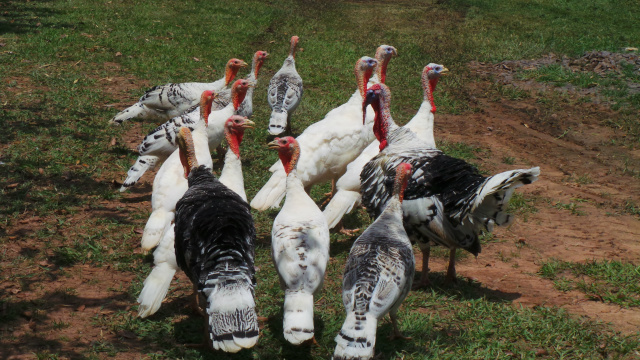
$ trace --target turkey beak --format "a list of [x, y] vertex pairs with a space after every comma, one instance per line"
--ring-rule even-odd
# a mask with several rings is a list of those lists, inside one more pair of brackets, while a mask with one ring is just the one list
[[249, 82], [248, 87], [252, 88], [256, 86], [257, 82], [253, 81], [251, 82]]
[[442, 75], [447, 75], [449, 72], [450, 71], [446, 68], [443, 68], [440, 73]]
[[270, 142], [266, 145], [271, 149], [279, 149], [280, 147], [280, 146], [277, 140], [274, 140]]
[[242, 127], [246, 129], [247, 128], [254, 128], [252, 127], [256, 124], [254, 122], [248, 119], [245, 119], [242, 125]]
[[244, 61], [242, 61], [239, 66], [240, 67], [246, 67], [249, 65]]

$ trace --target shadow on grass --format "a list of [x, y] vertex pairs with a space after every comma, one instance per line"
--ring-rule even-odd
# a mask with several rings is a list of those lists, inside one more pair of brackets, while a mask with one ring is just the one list
[[[91, 341], [83, 336], [79, 336], [72, 340], [68, 339], [47, 339], [51, 332], [61, 331], [69, 326], [68, 324], [50, 314], [56, 310], [68, 307], [76, 309], [82, 306], [85, 315], [94, 310], [98, 314], [104, 312], [108, 314], [125, 310], [129, 296], [125, 294], [97, 298], [72, 295], [59, 290], [45, 294], [40, 298], [28, 300], [1, 300], [2, 308], [0, 315], [0, 322], [4, 325], [3, 332], [12, 331], [0, 338], [0, 358], [5, 359], [23, 356], [27, 354], [47, 353], [74, 359], [83, 359], [87, 357], [83, 354], [87, 348], [100, 346], [101, 340]], [[145, 344], [139, 344], [138, 347], [143, 348]], [[5, 298], [4, 294], [0, 294], [0, 297]]]
[[[449, 285], [445, 284], [445, 272], [430, 272], [429, 277], [432, 283], [431, 287], [415, 290], [413, 291], [430, 292], [433, 290], [438, 293], [466, 300], [477, 299], [485, 299], [492, 302], [510, 302], [520, 298], [523, 294], [516, 292], [507, 292], [489, 289], [479, 282], [465, 278], [457, 277], [457, 283]], [[415, 271], [414, 283], [420, 280], [421, 272]]]
[[[39, 27], [45, 28], [54, 25], [60, 27], [75, 27], [75, 25], [68, 23], [54, 23], [48, 22], [44, 19], [57, 17], [61, 12], [39, 6], [26, 6], [24, 1], [20, 1], [0, 0], [0, 9], [2, 9], [4, 19], [0, 23], [0, 34], [12, 33], [17, 34], [32, 33], [37, 31]], [[53, 1], [40, 0], [34, 3], [42, 4]]]

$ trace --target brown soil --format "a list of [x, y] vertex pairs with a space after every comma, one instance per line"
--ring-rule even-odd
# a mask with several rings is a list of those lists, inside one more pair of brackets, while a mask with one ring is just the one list
[[[532, 89], [532, 97], [522, 100], [505, 100], [490, 89], [494, 78], [509, 77], [512, 84], [515, 64], [471, 64], [482, 75], [468, 86], [469, 95], [478, 112], [460, 116], [436, 114], [436, 138], [467, 143], [490, 151], [480, 153], [482, 168], [492, 173], [520, 167], [541, 166], [540, 181], [517, 190], [532, 199], [537, 212], [520, 216], [510, 228], [497, 228], [495, 234], [500, 241], [486, 244], [478, 258], [468, 257], [458, 262], [458, 275], [477, 281], [494, 295], [524, 306], [560, 306], [572, 313], [613, 324], [614, 329], [627, 333], [636, 333], [640, 327], [640, 310], [591, 300], [585, 294], [575, 291], [563, 293], [555, 289], [552, 282], [537, 275], [541, 263], [552, 258], [578, 262], [594, 259], [618, 260], [637, 264], [640, 257], [640, 218], [623, 211], [626, 200], [640, 205], [640, 151], [611, 144], [613, 140], [624, 139], [625, 134], [603, 125], [603, 119], [617, 116], [605, 105], [580, 103], [574, 100], [585, 95], [575, 91], [551, 108], [535, 101], [539, 90], [515, 83], [525, 89]], [[112, 332], [101, 320], [113, 316], [130, 316], [131, 296], [126, 292], [133, 278], [128, 272], [118, 271], [115, 265], [93, 266], [78, 264], [53, 277], [48, 269], [57, 269], [53, 255], [56, 244], [37, 243], [33, 234], [39, 231], [61, 231], [71, 236], [85, 230], [72, 228], [87, 216], [110, 218], [121, 216], [120, 220], [130, 222], [135, 233], [140, 233], [145, 222], [126, 218], [138, 209], [150, 207], [150, 183], [154, 174], [148, 172], [142, 179], [142, 184], [117, 201], [104, 201], [96, 208], [78, 208], [76, 214], [60, 213], [69, 225], [60, 226], [55, 218], [40, 218], [26, 212], [7, 229], [0, 228], [12, 242], [2, 249], [5, 255], [0, 265], [5, 279], [15, 273], [32, 275], [27, 281], [0, 280], [0, 298], [13, 297], [11, 310], [4, 301], [1, 312], [18, 311], [20, 318], [9, 324], [0, 324], [0, 359], [31, 359], [40, 351], [58, 352], [69, 358], [81, 358], [85, 349], [112, 342], [125, 345], [128, 351], [118, 353], [117, 359], [139, 359], [151, 347], [131, 332]], [[123, 88], [140, 87], [119, 74], [116, 64], [104, 64], [113, 67], [114, 76], [100, 80], [107, 92], [123, 94]], [[28, 267], [10, 268], [11, 260], [19, 256], [31, 257], [43, 251], [49, 260], [42, 260]], [[125, 139], [127, 148], [133, 149], [144, 133], [140, 124], [136, 124]], [[576, 199], [587, 200], [579, 203], [580, 216], [553, 205], [570, 203]], [[431, 271], [442, 272], [446, 267], [446, 259], [436, 257], [431, 260]], [[124, 245], [139, 253], [139, 236], [134, 236]], [[177, 287], [176, 293], [188, 295], [189, 286]], [[543, 65], [548, 59], [542, 59], [527, 66]], [[181, 303], [175, 306], [182, 313], [189, 314]], [[514, 157], [514, 164], [505, 164], [502, 159]], [[100, 104], [121, 107], [129, 103]], [[113, 179], [94, 179], [108, 184]], [[181, 284], [188, 284], [187, 279], [181, 274]], [[421, 264], [421, 254], [416, 254], [417, 264]], [[591, 181], [577, 181], [586, 175]], [[36, 305], [37, 311], [26, 310]]]

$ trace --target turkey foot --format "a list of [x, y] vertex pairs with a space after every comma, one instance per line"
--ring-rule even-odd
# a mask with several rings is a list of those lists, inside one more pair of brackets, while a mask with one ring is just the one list
[[445, 278], [444, 284], [449, 285], [457, 283], [456, 273], [455, 266], [455, 261], [456, 249], [454, 248], [450, 250], [450, 254], [449, 263], [447, 271]]
[[197, 286], [195, 284], [193, 287], [193, 291], [192, 300], [191, 298], [190, 306], [193, 311], [201, 316], [205, 317], [207, 313], [205, 313], [200, 305], [200, 295], [197, 290]]
[[341, 234], [346, 235], [351, 237], [357, 235], [355, 234], [361, 230], [360, 228], [354, 229], [345, 229], [342, 220], [332, 229], [332, 230]]
[[332, 188], [330, 192], [323, 194], [326, 198], [322, 203], [320, 206], [324, 206], [328, 204], [336, 193], [336, 181], [334, 178], [331, 183], [332, 184]]
[[422, 249], [422, 270], [420, 280], [418, 283], [413, 284], [412, 290], [417, 290], [425, 288], [431, 286], [431, 283], [429, 279], [429, 269], [428, 265], [430, 254], [430, 246], [427, 245], [426, 247]]
[[354, 229], [347, 229], [343, 228], [339, 230], [339, 233], [350, 236], [351, 237], [355, 236], [361, 229], [360, 228]]
[[304, 341], [303, 344], [309, 346], [320, 346], [320, 345], [315, 338], [315, 334], [311, 339]]
[[401, 339], [405, 340], [409, 340], [413, 338], [407, 337], [402, 334], [398, 328], [398, 326], [397, 317], [395, 313], [389, 313], [390, 316], [393, 328], [393, 332], [389, 337], [390, 340]]

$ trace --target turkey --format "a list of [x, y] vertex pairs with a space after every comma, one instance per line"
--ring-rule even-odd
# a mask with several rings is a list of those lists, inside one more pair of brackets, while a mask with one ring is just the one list
[[[186, 190], [186, 183], [180, 177], [179, 172], [180, 164], [175, 151], [166, 161], [172, 160], [170, 164], [162, 166], [156, 175], [153, 183], [152, 198], [151, 202], [152, 212], [143, 232], [142, 241], [142, 251], [148, 251], [157, 245], [161, 239], [162, 234], [173, 219], [172, 213], [176, 202]], [[202, 128], [206, 129], [204, 139], [207, 139], [206, 149], [209, 159], [210, 155], [209, 150], [220, 145], [224, 136], [225, 123], [232, 115], [242, 101], [241, 97], [248, 87], [246, 80], [237, 80], [234, 84], [234, 102], [224, 109], [211, 113], [206, 122], [200, 122]], [[194, 135], [194, 139], [202, 140], [201, 131], [198, 136]], [[206, 145], [201, 145], [204, 150]]]
[[290, 122], [291, 115], [298, 106], [301, 100], [303, 93], [303, 84], [302, 79], [296, 70], [295, 63], [295, 53], [298, 41], [298, 36], [292, 36], [289, 55], [285, 60], [282, 66], [270, 81], [268, 89], [268, 102], [272, 110], [268, 130], [271, 135], [279, 135], [286, 129], [289, 133], [291, 125]]
[[176, 138], [178, 132], [182, 127], [186, 126], [193, 130], [193, 126], [202, 119], [206, 119], [206, 126], [211, 149], [216, 148], [221, 142], [223, 138], [225, 120], [235, 113], [243, 102], [252, 83], [243, 79], [234, 81], [231, 91], [231, 101], [223, 108], [212, 112], [212, 102], [215, 98], [210, 90], [203, 92], [201, 99], [202, 106], [187, 114], [173, 118], [149, 133], [138, 147], [140, 156], [129, 170], [121, 188], [121, 192], [136, 184], [145, 172], [149, 169], [153, 169], [158, 163], [163, 161], [177, 149]]
[[429, 241], [450, 248], [450, 260], [446, 278], [448, 282], [455, 281], [455, 249], [460, 247], [476, 255], [480, 252], [479, 233], [483, 230], [492, 231], [494, 224], [507, 225], [514, 219], [504, 211], [511, 196], [516, 188], [536, 181], [540, 173], [539, 167], [507, 171], [490, 177], [483, 177], [475, 167], [461, 160], [446, 155], [421, 139], [407, 127], [398, 127], [391, 117], [389, 109], [391, 94], [385, 84], [377, 84], [368, 89], [365, 104], [371, 104], [375, 112], [374, 132], [380, 143], [381, 152], [365, 165], [361, 174], [361, 184], [362, 202], [373, 216], [379, 215], [390, 197], [395, 169], [400, 162], [412, 164], [413, 174], [409, 181], [402, 207], [404, 214], [404, 226], [411, 240], [418, 242], [423, 252], [423, 270], [419, 286], [428, 286]]
[[[355, 69], [357, 85], [357, 90], [346, 103], [330, 111], [324, 119], [309, 126], [297, 139], [301, 147], [301, 156], [298, 162], [297, 169], [298, 176], [307, 190], [316, 184], [337, 179], [344, 174], [347, 165], [357, 157], [361, 152], [374, 138], [371, 130], [373, 123], [373, 115], [370, 111], [363, 127], [363, 114], [362, 103], [369, 79], [373, 75], [373, 71], [376, 66], [384, 70], [378, 71], [384, 78], [386, 71], [387, 62], [397, 53], [394, 47], [381, 45], [376, 53], [378, 60], [367, 57], [363, 57], [357, 61]], [[256, 209], [262, 211], [268, 208], [277, 208], [285, 194], [286, 175], [281, 161], [277, 161], [269, 170], [273, 173], [268, 182], [264, 185], [251, 202], [251, 206]], [[379, 78], [377, 74], [372, 78], [372, 82]]]
[[[139, 316], [143, 318], [154, 314], [160, 307], [170, 285], [172, 279], [178, 267], [175, 256], [174, 243], [175, 236], [174, 224], [169, 224], [163, 232], [160, 243], [154, 252], [154, 268], [145, 281], [143, 289], [138, 297], [139, 307]], [[219, 180], [246, 201], [240, 157], [240, 148], [245, 129], [254, 126], [253, 122], [241, 116], [235, 115], [228, 119], [225, 125], [225, 137], [229, 146], [222, 171]], [[196, 151], [196, 158], [200, 159], [199, 163], [210, 167], [212, 163], [210, 153], [204, 153], [204, 147], [199, 144], [205, 141], [198, 138], [199, 134], [194, 130], [192, 138], [199, 141]], [[175, 180], [180, 193], [178, 197], [184, 193], [184, 186], [187, 182], [186, 177], [182, 176], [180, 172], [183, 169], [174, 167], [174, 171], [180, 174]], [[171, 204], [167, 203], [163, 210], [170, 211]], [[177, 160], [179, 165], [181, 160]]]
[[[323, 211], [330, 228], [334, 228], [345, 214], [349, 212], [360, 203], [360, 174], [365, 164], [379, 153], [379, 141], [376, 139], [353, 161], [347, 167], [347, 171], [336, 183], [336, 193]], [[448, 73], [448, 69], [439, 64], [429, 63], [423, 70], [421, 80], [424, 94], [422, 103], [417, 113], [406, 126], [414, 132], [418, 138], [424, 141], [431, 147], [435, 147], [435, 142], [433, 134], [434, 116], [436, 109], [433, 97], [437, 83], [441, 75]], [[349, 230], [342, 229], [341, 233], [350, 234], [360, 229]]]
[[314, 297], [322, 288], [327, 262], [329, 258], [329, 230], [321, 211], [305, 191], [301, 182], [296, 173], [296, 164], [300, 155], [300, 147], [293, 137], [275, 138], [268, 146], [277, 150], [287, 173], [286, 184], [286, 197], [283, 207], [273, 222], [272, 237], [272, 257], [280, 278], [281, 287], [285, 290], [283, 327], [285, 339], [296, 346], [314, 337]]
[[134, 164], [127, 172], [127, 177], [120, 188], [120, 192], [126, 191], [130, 187], [136, 184], [145, 172], [150, 169], [154, 169], [157, 164], [165, 159], [175, 151], [177, 146], [175, 140], [177, 132], [181, 127], [186, 126], [193, 131], [199, 122], [206, 121], [211, 111], [212, 103], [215, 95], [211, 90], [202, 91], [200, 105], [187, 113], [172, 119], [154, 130], [145, 137], [142, 142], [137, 148], [140, 155]]
[[393, 337], [403, 337], [398, 328], [396, 312], [410, 290], [415, 270], [414, 258], [411, 244], [403, 226], [403, 215], [402, 208], [403, 196], [411, 171], [411, 165], [402, 163], [397, 166], [391, 197], [382, 213], [363, 233], [354, 243], [351, 249], [344, 272], [342, 298], [347, 314], [344, 324], [335, 339], [337, 345], [333, 356], [334, 360], [373, 359], [376, 340], [377, 321], [389, 312], [393, 327]]
[[[245, 79], [251, 83], [257, 84], [258, 73], [264, 62], [268, 58], [269, 54], [265, 51], [257, 51], [254, 55], [252, 63], [252, 68], [251, 72]], [[248, 89], [245, 97], [238, 110], [238, 115], [247, 117], [251, 117], [253, 113], [253, 102], [252, 102], [254, 87]]]
[[239, 69], [248, 65], [243, 60], [232, 58], [227, 63], [224, 77], [212, 83], [200, 83], [196, 82], [182, 83], [172, 83], [156, 86], [150, 89], [141, 97], [137, 103], [120, 112], [109, 121], [113, 124], [120, 125], [125, 121], [130, 120], [135, 118], [165, 121], [181, 115], [189, 110], [193, 110], [193, 107], [198, 104], [198, 100], [203, 91], [210, 90], [219, 93], [234, 79]]
[[255, 306], [255, 271], [254, 264], [256, 232], [249, 205], [236, 193], [220, 182], [207, 166], [199, 165], [189, 143], [188, 129], [181, 129], [180, 145], [183, 163], [188, 179], [189, 188], [176, 206], [175, 229], [175, 252], [178, 265], [189, 277], [199, 293], [205, 299], [207, 317], [205, 320], [209, 335], [210, 345], [215, 349], [234, 353], [254, 346], [258, 339], [259, 331]]

